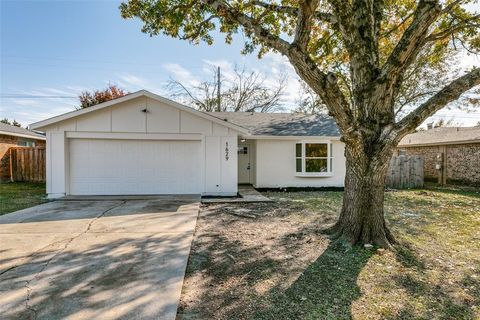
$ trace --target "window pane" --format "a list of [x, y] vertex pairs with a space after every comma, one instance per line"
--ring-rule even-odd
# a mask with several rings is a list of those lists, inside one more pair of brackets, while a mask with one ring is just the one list
[[301, 157], [302, 155], [302, 145], [301, 143], [297, 143], [296, 146], [296, 157]]
[[305, 156], [308, 157], [327, 157], [328, 155], [328, 151], [327, 144], [312, 144], [308, 143], [306, 144], [305, 145]]
[[296, 161], [296, 172], [302, 172], [302, 160], [301, 158], [297, 158]]
[[306, 159], [305, 162], [306, 170], [304, 171], [309, 172], [327, 172], [327, 159]]

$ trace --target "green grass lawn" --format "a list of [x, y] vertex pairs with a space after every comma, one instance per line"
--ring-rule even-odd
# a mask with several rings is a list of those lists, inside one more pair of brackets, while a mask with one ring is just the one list
[[[212, 205], [203, 207], [198, 221], [182, 295], [179, 319], [356, 319], [480, 319], [480, 192], [476, 190], [460, 190], [452, 188], [386, 192], [385, 213], [389, 225], [398, 241], [394, 251], [356, 247], [350, 248], [340, 243], [332, 243], [322, 231], [336, 221], [341, 206], [342, 192], [273, 192], [265, 194], [276, 201], [270, 204]], [[246, 213], [257, 218], [238, 218], [239, 213]]]
[[19, 210], [33, 206], [46, 202], [46, 196], [45, 183], [33, 183], [16, 182], [12, 183], [0, 183], [0, 215], [1, 215]]

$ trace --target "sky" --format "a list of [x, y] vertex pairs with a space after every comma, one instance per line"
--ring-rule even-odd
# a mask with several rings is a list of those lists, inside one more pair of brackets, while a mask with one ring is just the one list
[[[169, 79], [173, 78], [187, 84], [193, 84], [211, 77], [211, 70], [219, 65], [225, 78], [231, 77], [235, 64], [265, 74], [268, 84], [273, 85], [280, 81], [284, 72], [289, 77], [285, 99], [285, 110], [294, 109], [300, 86], [294, 70], [284, 57], [276, 54], [269, 54], [260, 60], [254, 55], [240, 55], [244, 39], [241, 34], [236, 36], [232, 45], [226, 44], [220, 34], [216, 35], [214, 45], [193, 45], [188, 42], [163, 36], [150, 37], [140, 31], [142, 25], [139, 20], [125, 20], [121, 18], [118, 8], [121, 1], [112, 0], [84, 1], [46, 1], [0, 0], [0, 118], [14, 119], [25, 125], [73, 110], [78, 103], [77, 95], [83, 91], [105, 88], [109, 83], [115, 84], [130, 92], [145, 89], [161, 95], [169, 95], [165, 86]], [[464, 125], [473, 125], [480, 121], [480, 111], [468, 113], [445, 109], [435, 115], [433, 121], [443, 118]], [[461, 63], [466, 67], [480, 65], [480, 57], [465, 56]]]

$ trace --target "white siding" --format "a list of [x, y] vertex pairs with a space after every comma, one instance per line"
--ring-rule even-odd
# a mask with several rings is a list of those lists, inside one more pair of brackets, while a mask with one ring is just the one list
[[113, 106], [111, 108], [111, 114], [112, 132], [146, 132], [147, 113], [142, 111], [142, 110], [146, 109], [146, 98], [142, 97], [137, 99], [125, 102], [119, 105]]
[[[110, 107], [72, 118], [46, 127], [47, 139], [47, 191], [50, 197], [57, 197], [70, 193], [70, 163], [76, 159], [70, 160], [68, 148], [72, 140], [84, 134], [84, 139], [143, 140], [189, 140], [195, 133], [199, 152], [199, 164], [198, 173], [200, 177], [200, 191], [204, 194], [213, 194], [232, 195], [237, 193], [236, 166], [236, 149], [238, 132], [214, 122], [176, 108], [159, 101], [145, 97], [141, 97], [116, 104]], [[224, 160], [224, 143], [229, 142], [231, 156], [228, 161]], [[186, 179], [177, 174], [179, 181]], [[163, 138], [158, 138], [163, 134], [168, 134]], [[213, 187], [206, 189], [207, 185]], [[210, 141], [215, 141], [213, 146]], [[167, 160], [173, 162], [177, 160]], [[212, 179], [207, 182], [207, 178]]]
[[235, 195], [237, 191], [237, 137], [220, 137], [212, 136], [205, 139], [205, 193], [211, 195], [221, 195], [228, 196]]
[[66, 153], [65, 136], [64, 132], [53, 132], [47, 134], [47, 193], [54, 195], [64, 195], [66, 192]]
[[200, 133], [209, 136], [213, 135], [213, 122], [199, 117], [189, 113], [182, 111], [180, 116], [181, 118], [181, 133]]
[[85, 115], [77, 120], [76, 127], [76, 131], [86, 131], [107, 132], [111, 132], [111, 123], [110, 119], [111, 115], [111, 111], [107, 109], [108, 110], [99, 110], [98, 112], [92, 113]]
[[147, 99], [147, 107], [148, 111], [147, 118], [147, 132], [152, 133], [180, 133], [180, 111], [176, 108], [168, 106], [157, 101], [152, 99]]
[[345, 169], [344, 144], [339, 141], [332, 141], [333, 169], [332, 175], [327, 177], [300, 177], [296, 175], [295, 158], [295, 144], [300, 141], [290, 140], [257, 140], [256, 145], [256, 181], [255, 186], [261, 188], [299, 187], [341, 187], [344, 185]]

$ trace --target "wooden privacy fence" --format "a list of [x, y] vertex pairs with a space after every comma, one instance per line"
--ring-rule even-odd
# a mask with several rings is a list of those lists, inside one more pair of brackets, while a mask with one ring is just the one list
[[400, 155], [398, 156], [393, 156], [390, 161], [388, 174], [387, 177], [387, 187], [396, 189], [413, 188], [418, 188], [423, 187], [424, 181], [424, 161], [423, 157], [419, 156], [414, 156]]
[[11, 181], [36, 182], [46, 182], [46, 155], [45, 148], [16, 147], [14, 147], [9, 149], [10, 161], [10, 175]]

